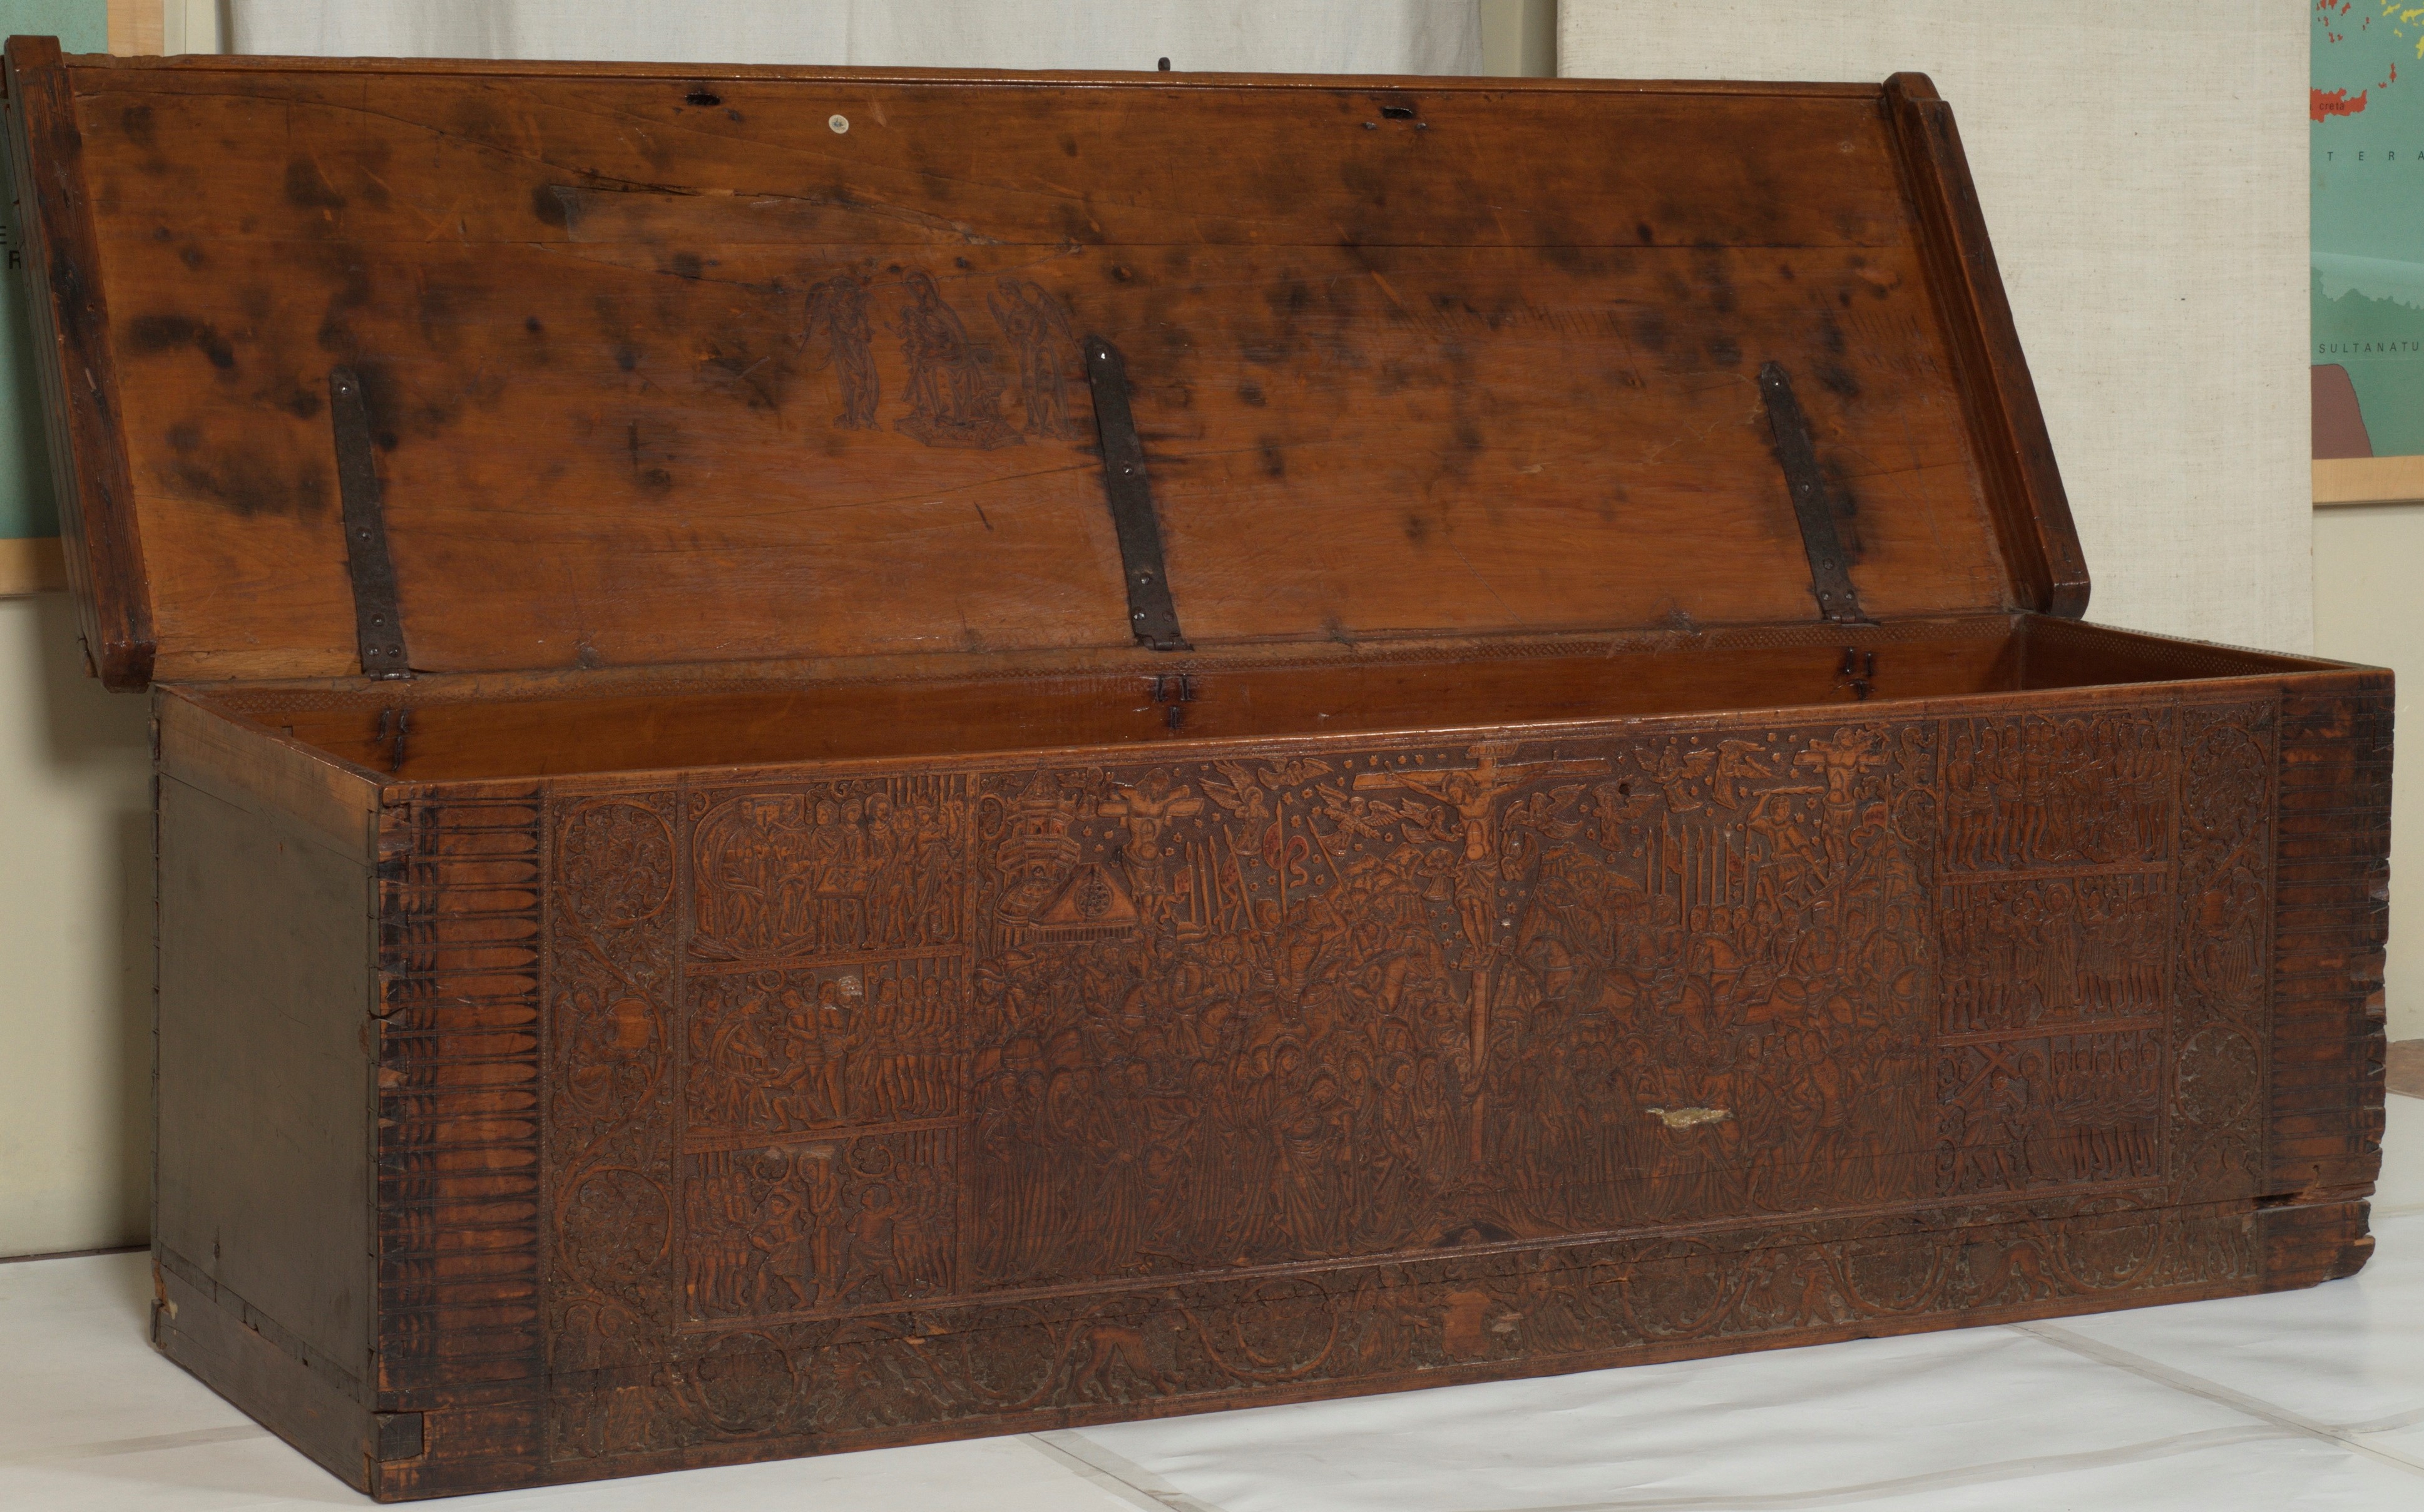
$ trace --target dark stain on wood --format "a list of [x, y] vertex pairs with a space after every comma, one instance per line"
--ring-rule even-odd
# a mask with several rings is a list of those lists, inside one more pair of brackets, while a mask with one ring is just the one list
[[307, 156], [295, 156], [287, 162], [284, 182], [285, 199], [293, 205], [309, 210], [332, 212], [344, 209], [349, 201], [327, 181], [316, 160]]
[[237, 366], [233, 347], [215, 326], [183, 315], [154, 314], [133, 317], [126, 325], [125, 348], [136, 356], [149, 356], [187, 348], [201, 354], [212, 367], [226, 372]]

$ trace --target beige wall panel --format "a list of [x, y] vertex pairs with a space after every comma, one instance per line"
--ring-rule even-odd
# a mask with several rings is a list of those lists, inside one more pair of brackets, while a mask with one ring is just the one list
[[2311, 637], [2305, 7], [2272, 0], [2221, 0], [2193, 7], [2063, 0], [1985, 7], [1972, 0], [1835, 0], [1787, 7], [1769, 0], [1563, 0], [1558, 67], [1568, 76], [1876, 80], [1901, 69], [1927, 72], [1954, 105], [2096, 582], [2090, 617], [2122, 626], [2285, 650], [2306, 650]]
[[2315, 649], [2321, 655], [2390, 666], [2400, 675], [2397, 758], [2394, 776], [2391, 923], [2385, 990], [2392, 1039], [2424, 1039], [2424, 941], [2412, 926], [2424, 913], [2424, 728], [2412, 714], [2424, 689], [2424, 591], [2419, 591], [2417, 564], [2424, 564], [2424, 503], [2320, 510], [2314, 517]]
[[0, 601], [0, 1256], [136, 1243], [147, 1236], [150, 1132], [151, 825], [148, 700], [103, 692], [84, 673], [70, 601], [62, 595]]

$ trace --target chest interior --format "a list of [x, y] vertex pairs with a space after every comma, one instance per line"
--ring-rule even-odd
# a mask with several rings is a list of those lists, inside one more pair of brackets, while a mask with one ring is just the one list
[[802, 674], [675, 683], [633, 677], [607, 689], [540, 685], [494, 690], [472, 678], [185, 689], [212, 709], [380, 777], [440, 781], [832, 761], [885, 761], [1077, 747], [1150, 747], [1170, 742], [1397, 735], [1819, 707], [1876, 712], [1935, 699], [2265, 675], [2314, 665], [2298, 660], [2141, 636], [2048, 617], [1941, 618], [1885, 627], [1800, 627], [1723, 635], [1632, 636], [1475, 647], [1460, 644], [1311, 659], [1300, 653], [1208, 664], [1199, 659], [1025, 673], [980, 664], [914, 679]]

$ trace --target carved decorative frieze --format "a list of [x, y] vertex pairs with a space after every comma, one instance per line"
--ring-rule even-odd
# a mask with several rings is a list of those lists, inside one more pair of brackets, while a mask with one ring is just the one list
[[2269, 711], [2144, 706], [1985, 718], [1785, 722], [1651, 735], [934, 770], [558, 799], [552, 825], [552, 1324], [557, 1456], [660, 1455], [732, 1438], [822, 1435], [1560, 1355], [2242, 1279], [2255, 1260], [2245, 1216], [2193, 1203], [2236, 1195], [2257, 1160], [2265, 954], [2245, 931], [2267, 915]]

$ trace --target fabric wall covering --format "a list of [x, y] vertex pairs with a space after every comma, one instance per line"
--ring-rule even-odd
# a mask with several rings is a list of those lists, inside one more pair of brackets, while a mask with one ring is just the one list
[[1160, 56], [1189, 72], [1475, 73], [1481, 71], [1478, 8], [1447, 0], [227, 0], [230, 51], [237, 53], [1043, 69], [1153, 69]]
[[2066, 0], [1984, 6], [1973, 0], [1561, 0], [1559, 69], [1566, 76], [1878, 80], [1900, 69], [1926, 72], [1954, 106], [2096, 582], [2090, 617], [2117, 625], [2284, 650], [2311, 645], [2305, 7], [2274, 0], [2214, 0], [2193, 7]]

